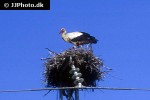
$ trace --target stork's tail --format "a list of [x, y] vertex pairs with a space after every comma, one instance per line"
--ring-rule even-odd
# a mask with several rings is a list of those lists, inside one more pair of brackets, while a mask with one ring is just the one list
[[98, 41], [96, 38], [87, 33], [83, 32], [81, 33], [84, 33], [83, 36], [85, 40], [86, 41], [90, 43], [92, 43], [96, 44]]
[[90, 35], [90, 39], [91, 43], [92, 43], [96, 44], [98, 41], [95, 37], [91, 36]]

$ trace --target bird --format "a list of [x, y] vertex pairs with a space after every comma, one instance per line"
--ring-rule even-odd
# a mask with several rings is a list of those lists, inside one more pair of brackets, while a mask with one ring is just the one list
[[65, 28], [61, 28], [60, 33], [62, 35], [62, 39], [67, 42], [71, 43], [76, 46], [78, 46], [86, 44], [96, 44], [98, 41], [96, 38], [85, 32], [79, 32], [79, 31], [67, 33], [66, 29]]

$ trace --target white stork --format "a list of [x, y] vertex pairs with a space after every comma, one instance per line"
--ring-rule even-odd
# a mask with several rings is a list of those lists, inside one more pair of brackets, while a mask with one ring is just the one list
[[96, 44], [98, 40], [94, 37], [89, 35], [88, 33], [82, 32], [75, 32], [67, 33], [67, 32], [65, 28], [62, 28], [60, 32], [61, 36], [62, 34], [62, 39], [67, 42], [74, 44], [76, 46], [87, 44], [94, 44], [92, 43]]

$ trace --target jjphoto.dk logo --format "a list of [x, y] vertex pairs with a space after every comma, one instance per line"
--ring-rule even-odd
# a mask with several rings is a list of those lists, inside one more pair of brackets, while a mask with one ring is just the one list
[[12, 0], [14, 1], [8, 0], [2, 0], [4, 1], [0, 1], [0, 10], [50, 10], [50, 0], [34, 0], [36, 1], [32, 0], [34, 1], [28, 0], [24, 0], [26, 1], [20, 0]]
[[36, 4], [27, 3], [25, 4], [21, 2], [22, 3], [14, 3], [8, 4], [10, 3], [4, 3], [4, 7], [6, 8], [13, 7], [11, 8], [16, 7], [44, 7], [44, 4], [41, 2], [39, 2]]

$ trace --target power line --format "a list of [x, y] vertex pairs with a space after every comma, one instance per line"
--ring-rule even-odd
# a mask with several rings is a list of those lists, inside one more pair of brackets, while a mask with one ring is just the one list
[[40, 91], [53, 90], [57, 90], [72, 89], [77, 89], [82, 90], [89, 89], [104, 90], [115, 90], [126, 91], [124, 90], [129, 91], [129, 90], [140, 91], [150, 91], [150, 88], [122, 88], [108, 87], [62, 87], [58, 88], [41, 88], [29, 89], [15, 90], [0, 90], [1, 94], [3, 92], [25, 92]]

